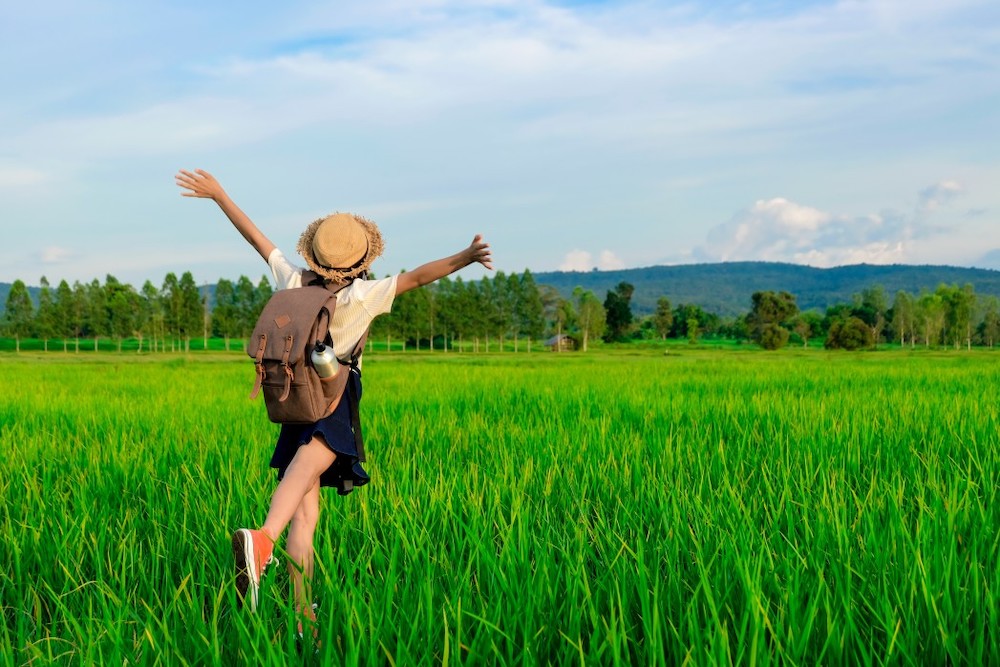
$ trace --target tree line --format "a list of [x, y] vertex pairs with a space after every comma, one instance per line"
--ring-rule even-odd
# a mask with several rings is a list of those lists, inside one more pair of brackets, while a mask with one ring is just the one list
[[[914, 295], [900, 290], [892, 298], [877, 284], [855, 295], [851, 302], [828, 307], [825, 312], [799, 310], [794, 295], [786, 291], [755, 291], [746, 314], [724, 319], [691, 303], [672, 305], [668, 297], [660, 297], [654, 314], [637, 318], [632, 312], [633, 285], [623, 281], [603, 297], [577, 286], [566, 298], [552, 286], [537, 284], [530, 270], [519, 274], [499, 272], [479, 280], [445, 279], [397, 297], [390, 314], [376, 319], [368, 339], [384, 341], [387, 348], [491, 350], [509, 348], [530, 350], [543, 339], [561, 349], [568, 346], [586, 351], [596, 339], [610, 343], [646, 339], [725, 339], [754, 342], [767, 349], [822, 340], [827, 348], [862, 349], [893, 340], [902, 346], [994, 346], [1000, 336], [1000, 304], [995, 296], [977, 296], [971, 286], [944, 285]], [[120, 351], [125, 340], [137, 340], [139, 351], [189, 351], [192, 339], [222, 338], [227, 351], [236, 340], [242, 346], [274, 289], [265, 275], [256, 284], [244, 275], [235, 281], [220, 279], [212, 289], [197, 286], [190, 271], [178, 277], [170, 272], [159, 287], [147, 280], [139, 290], [110, 276], [87, 283], [61, 281], [55, 288], [42, 276], [36, 302], [21, 279], [12, 284], [2, 321], [3, 333], [14, 339], [17, 350], [23, 338], [39, 339], [47, 352], [52, 340], [65, 351], [80, 349], [81, 340], [90, 340], [96, 351], [100, 340], [115, 340]]]

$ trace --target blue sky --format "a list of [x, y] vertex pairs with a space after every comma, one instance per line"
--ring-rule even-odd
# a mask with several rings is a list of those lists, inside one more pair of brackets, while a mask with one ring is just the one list
[[190, 270], [198, 282], [264, 274], [266, 267], [211, 202], [181, 198], [172, 178], [178, 168], [207, 168], [277, 245], [290, 254], [304, 225], [328, 212], [352, 211], [378, 221], [388, 242], [376, 272], [391, 273], [458, 250], [480, 231], [493, 246], [496, 266], [503, 271], [614, 268], [712, 261], [765, 260], [829, 266], [861, 262], [939, 264], [1000, 268], [1000, 8], [996, 0], [857, 0], [838, 2], [542, 2], [531, 0], [375, 0], [367, 3], [273, 2], [53, 2], [5, 6], [0, 32], [4, 102], [0, 107], [0, 281], [89, 280], [111, 274], [134, 285]]

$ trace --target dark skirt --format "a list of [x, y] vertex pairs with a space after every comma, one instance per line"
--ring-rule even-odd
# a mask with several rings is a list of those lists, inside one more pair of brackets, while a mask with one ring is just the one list
[[[335, 487], [339, 495], [347, 495], [357, 486], [363, 486], [369, 482], [369, 477], [361, 465], [351, 422], [351, 393], [348, 386], [338, 406], [332, 414], [313, 424], [282, 424], [270, 465], [278, 470], [278, 480], [282, 479], [287, 468], [294, 457], [299, 447], [308, 443], [317, 435], [336, 455], [336, 459], [320, 478], [320, 485], [324, 487]], [[362, 392], [360, 371], [342, 368], [340, 372], [350, 372], [348, 383], [353, 383], [359, 404]]]

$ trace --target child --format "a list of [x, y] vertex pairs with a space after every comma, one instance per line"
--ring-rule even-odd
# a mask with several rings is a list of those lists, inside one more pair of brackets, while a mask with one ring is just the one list
[[[342, 495], [368, 482], [354, 439], [351, 416], [351, 396], [361, 397], [360, 372], [354, 365], [349, 380], [355, 387], [345, 393], [333, 414], [311, 425], [282, 425], [270, 465], [278, 470], [278, 482], [264, 523], [257, 529], [240, 528], [232, 537], [237, 573], [237, 590], [241, 600], [249, 599], [250, 609], [256, 610], [260, 577], [271, 560], [274, 544], [288, 526], [286, 550], [292, 562], [289, 567], [299, 617], [315, 622], [310, 589], [314, 556], [313, 540], [319, 512], [320, 486], [335, 486]], [[414, 270], [380, 280], [368, 280], [368, 269], [384, 248], [381, 235], [375, 223], [351, 214], [337, 213], [311, 223], [301, 235], [297, 248], [310, 269], [323, 278], [338, 283], [351, 283], [337, 294], [337, 305], [329, 328], [337, 358], [349, 359], [358, 341], [376, 316], [389, 312], [395, 296], [427, 284], [477, 262], [492, 270], [490, 247], [476, 234], [470, 246], [455, 254], [423, 265]], [[302, 270], [291, 263], [230, 198], [212, 175], [200, 169], [193, 171], [180, 170], [175, 178], [183, 196], [214, 199], [236, 228], [268, 264], [279, 289], [300, 287], [302, 283]]]

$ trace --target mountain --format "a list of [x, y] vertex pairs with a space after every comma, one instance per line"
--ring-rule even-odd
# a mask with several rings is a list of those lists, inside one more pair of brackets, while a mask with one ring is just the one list
[[736, 316], [751, 308], [751, 295], [758, 290], [788, 291], [794, 295], [801, 310], [823, 309], [836, 303], [850, 302], [853, 295], [876, 285], [882, 285], [891, 300], [897, 291], [903, 290], [915, 295], [924, 290], [935, 290], [939, 284], [972, 284], [979, 295], [1000, 295], [1000, 271], [993, 270], [929, 265], [851, 265], [824, 269], [794, 264], [765, 262], [728, 262], [724, 263], [661, 266], [611, 271], [571, 272], [546, 272], [533, 274], [537, 284], [553, 286], [564, 297], [569, 297], [576, 286], [593, 291], [601, 300], [622, 281], [632, 284], [635, 289], [632, 299], [633, 312], [642, 315], [654, 312], [658, 298], [666, 296], [674, 307], [682, 303], [694, 304], [722, 316]]
[[[695, 304], [707, 311], [723, 316], [735, 316], [749, 311], [753, 291], [787, 291], [795, 295], [801, 310], [820, 309], [838, 303], [850, 302], [854, 294], [876, 285], [882, 285], [891, 300], [897, 291], [904, 290], [915, 295], [924, 290], [934, 290], [940, 284], [973, 284], [976, 294], [1000, 296], [1000, 271], [948, 266], [918, 265], [852, 265], [823, 269], [793, 264], [765, 262], [729, 262], [723, 263], [662, 266], [610, 271], [568, 272], [545, 272], [533, 274], [537, 284], [552, 286], [567, 299], [577, 285], [594, 292], [603, 303], [607, 292], [623, 281], [634, 285], [632, 304], [634, 314], [645, 315], [654, 312], [658, 298], [666, 296], [674, 307], [683, 303]], [[11, 284], [0, 282], [0, 314], [4, 309]], [[39, 287], [28, 287], [37, 305]], [[215, 286], [209, 285], [210, 301]]]

